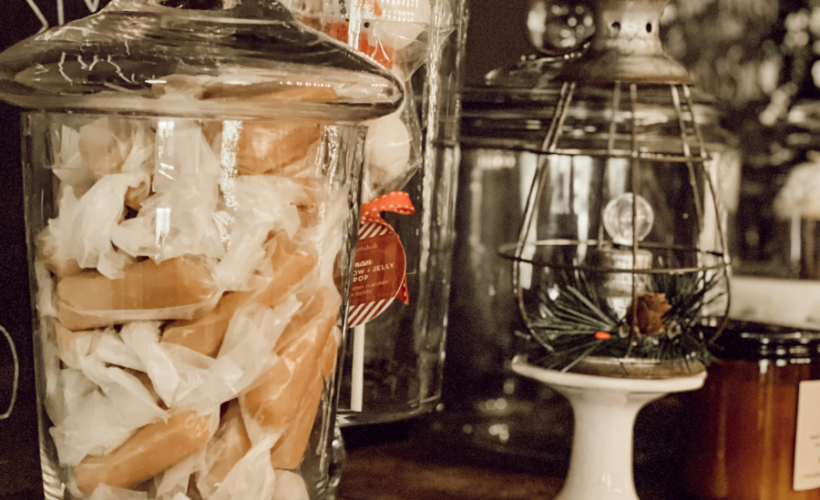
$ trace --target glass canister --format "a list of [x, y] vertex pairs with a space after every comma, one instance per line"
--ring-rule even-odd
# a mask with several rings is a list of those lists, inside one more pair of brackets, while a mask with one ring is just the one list
[[340, 424], [344, 426], [394, 421], [429, 412], [437, 405], [441, 396], [453, 238], [456, 182], [459, 155], [457, 139], [460, 111], [461, 64], [466, 20], [465, 0], [383, 0], [323, 2], [307, 0], [283, 1], [305, 22], [369, 56], [402, 80], [407, 97], [400, 111], [368, 123], [367, 160], [363, 184], [363, 222], [350, 305], [350, 331], [343, 367], [344, 375], [340, 393]]
[[685, 475], [687, 489], [701, 500], [820, 500], [820, 333], [764, 324], [732, 321], [712, 349], [717, 361], [710, 366], [705, 388], [690, 395], [688, 400], [691, 418], [686, 427], [690, 429]]
[[343, 335], [358, 217], [359, 185], [366, 131], [358, 122], [395, 111], [403, 100], [400, 83], [388, 72], [335, 41], [298, 24], [283, 6], [271, 0], [116, 0], [98, 14], [23, 41], [0, 55], [0, 96], [27, 109], [22, 121], [26, 214], [34, 324], [42, 465], [46, 498], [167, 499], [321, 499], [327, 484], [337, 393], [334, 367]]

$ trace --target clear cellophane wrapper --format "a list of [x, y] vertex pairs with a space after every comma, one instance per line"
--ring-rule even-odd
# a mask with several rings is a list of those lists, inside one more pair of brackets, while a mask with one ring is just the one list
[[352, 47], [394, 73], [405, 85], [405, 98], [403, 107], [393, 114], [370, 121], [367, 142], [368, 153], [363, 185], [363, 203], [391, 191], [400, 190], [422, 166], [421, 140], [422, 135], [410, 78], [429, 58], [432, 20], [432, 0], [286, 0], [282, 2], [303, 23]]
[[56, 212], [36, 238], [37, 305], [43, 351], [49, 430], [69, 493], [78, 498], [105, 499], [219, 500], [236, 499], [308, 499], [308, 489], [299, 470], [336, 361], [341, 300], [335, 266], [346, 235], [349, 187], [333, 179], [325, 162], [335, 137], [326, 124], [313, 121], [234, 121], [51, 114], [47, 128]]

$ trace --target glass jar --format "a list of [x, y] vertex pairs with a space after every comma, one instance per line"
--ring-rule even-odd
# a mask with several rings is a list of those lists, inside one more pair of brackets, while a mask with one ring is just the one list
[[356, 231], [365, 131], [357, 122], [394, 111], [402, 101], [401, 85], [391, 74], [345, 47], [296, 23], [290, 13], [276, 1], [116, 0], [98, 14], [21, 42], [0, 55], [0, 97], [23, 107], [23, 144], [26, 221], [32, 296], [42, 465], [46, 498], [322, 498], [326, 489], [337, 395], [336, 359], [342, 345]]
[[701, 500], [801, 500], [820, 499], [820, 448], [818, 444], [818, 422], [817, 403], [820, 399], [820, 333], [763, 324], [732, 321], [713, 347], [713, 353], [718, 358], [708, 369], [708, 375], [704, 389], [691, 394], [688, 403], [691, 417], [687, 424], [690, 431], [684, 476], [687, 489]]
[[[337, 38], [349, 43], [358, 38], [360, 48], [403, 80], [408, 98], [400, 112], [368, 123], [368, 159], [363, 188], [363, 208], [373, 207], [386, 199], [401, 201], [401, 209], [386, 208], [381, 214], [382, 227], [396, 235], [404, 265], [403, 274], [391, 277], [396, 284], [405, 281], [398, 294], [390, 294], [379, 313], [356, 311], [352, 303], [352, 327], [343, 364], [344, 377], [340, 392], [340, 424], [344, 426], [398, 421], [432, 411], [441, 399], [455, 222], [454, 218], [459, 154], [458, 139], [466, 12], [466, 0], [379, 0], [380, 13], [369, 11], [370, 2], [347, 2], [350, 29]], [[362, 265], [367, 269], [365, 250], [360, 246]], [[383, 168], [387, 157], [393, 158], [391, 168]], [[386, 256], [388, 251], [376, 250], [378, 257]]]

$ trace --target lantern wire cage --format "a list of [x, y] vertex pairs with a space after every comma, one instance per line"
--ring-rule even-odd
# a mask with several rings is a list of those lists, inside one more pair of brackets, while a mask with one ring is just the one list
[[[708, 345], [717, 337], [727, 321], [729, 304], [729, 259], [719, 200], [687, 75], [665, 79], [670, 83], [632, 81], [590, 82], [566, 81], [562, 84], [553, 117], [538, 157], [536, 171], [526, 199], [518, 241], [501, 247], [500, 254], [513, 260], [513, 289], [530, 338], [540, 344], [540, 357], [530, 356], [530, 362], [549, 368], [568, 370], [591, 355], [624, 359], [640, 358], [687, 365], [709, 361]], [[585, 216], [586, 233], [561, 228], [549, 215], [555, 172], [562, 158], [569, 162], [567, 189], [573, 199], [577, 158], [593, 159], [590, 201], [595, 205]], [[611, 193], [614, 176], [621, 182], [622, 193]], [[664, 223], [653, 228], [654, 211], [660, 204], [659, 217]], [[592, 113], [606, 120], [589, 126]]]

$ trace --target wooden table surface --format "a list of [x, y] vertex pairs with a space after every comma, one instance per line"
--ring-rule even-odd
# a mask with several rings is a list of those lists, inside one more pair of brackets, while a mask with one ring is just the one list
[[[345, 429], [348, 457], [337, 493], [337, 500], [549, 500], [555, 497], [562, 487], [566, 464], [538, 470], [538, 466], [525, 468], [497, 453], [487, 460], [477, 460], [475, 450], [461, 449], [458, 444], [425, 431], [427, 424], [423, 421], [412, 424], [397, 424], [382, 431], [365, 428]], [[635, 485], [641, 500], [692, 500], [680, 487], [676, 459], [672, 456], [672, 460], [643, 462], [635, 465]], [[371, 437], [371, 433], [388, 436], [380, 442], [379, 437]]]
[[[566, 467], [567, 450], [558, 450], [552, 462], [525, 459], [470, 446], [470, 440], [460, 433], [436, 427], [441, 416], [431, 415], [423, 418], [392, 424], [346, 428], [343, 432], [348, 456], [335, 500], [551, 500], [560, 491]], [[641, 500], [692, 500], [680, 491], [675, 454], [662, 449], [647, 461], [645, 454], [639, 453], [636, 462], [636, 487]], [[0, 461], [0, 469], [6, 473], [4, 481], [0, 481], [0, 500], [34, 500], [35, 485], [40, 479], [36, 462], [30, 460]], [[638, 422], [638, 444], [648, 442], [661, 449], [664, 433], [641, 436], [641, 429], [650, 426]], [[672, 455], [672, 460], [658, 459]]]
[[512, 471], [432, 459], [425, 453], [419, 451], [417, 444], [411, 441], [362, 448], [349, 453], [347, 465], [343, 473], [337, 496], [338, 500], [520, 500], [552, 499], [560, 490], [564, 479], [538, 474]]

